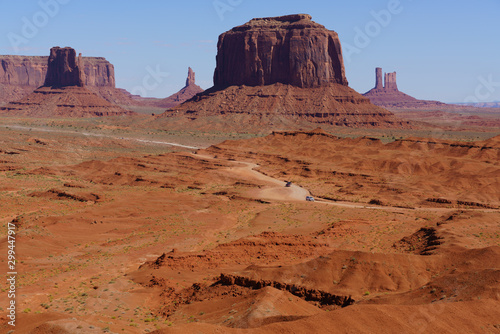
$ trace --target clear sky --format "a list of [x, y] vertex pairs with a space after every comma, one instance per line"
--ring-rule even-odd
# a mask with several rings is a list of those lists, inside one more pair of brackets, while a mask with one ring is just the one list
[[374, 67], [382, 67], [385, 72], [397, 71], [399, 90], [418, 98], [439, 100], [446, 102], [462, 102], [467, 100], [490, 101], [500, 100], [500, 0], [331, 0], [325, 1], [305, 0], [191, 0], [185, 1], [151, 0], [137, 1], [120, 0], [0, 0], [0, 54], [47, 55], [52, 46], [70, 46], [87, 56], [103, 56], [115, 65], [117, 87], [156, 97], [166, 97], [184, 87], [188, 65], [195, 70], [198, 84], [204, 88], [211, 87], [215, 62], [217, 38], [220, 34], [255, 17], [264, 17], [298, 13], [310, 13], [315, 21], [338, 33], [343, 47], [347, 76], [351, 87], [362, 93], [374, 87]]

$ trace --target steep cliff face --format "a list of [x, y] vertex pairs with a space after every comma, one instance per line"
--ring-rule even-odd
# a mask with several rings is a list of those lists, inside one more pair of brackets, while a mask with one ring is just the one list
[[48, 57], [26, 56], [0, 56], [0, 84], [8, 85], [36, 87], [43, 85], [47, 71]]
[[304, 14], [299, 14], [279, 17], [254, 19], [244, 25], [233, 28], [219, 37], [218, 46], [217, 65], [214, 75], [214, 87], [225, 87], [235, 85], [260, 86], [278, 83], [287, 84], [303, 88], [311, 88], [324, 86], [333, 83], [348, 85], [345, 73], [341, 48], [337, 33], [328, 30], [323, 26], [312, 21], [311, 16]]
[[115, 77], [114, 66], [108, 61], [102, 57], [82, 57], [83, 69], [85, 76], [85, 85], [92, 87], [104, 87], [115, 88]]
[[[24, 56], [0, 55], [0, 104], [21, 99], [40, 86], [44, 85], [48, 67], [48, 56]], [[113, 97], [109, 93], [109, 91], [114, 91], [115, 85], [115, 81], [114, 66], [103, 57], [82, 57], [82, 64], [84, 75], [84, 84], [90, 89], [100, 95]], [[102, 89], [107, 94], [99, 94]]]
[[390, 73], [386, 73], [385, 76], [385, 81], [384, 90], [387, 91], [399, 91], [397, 86], [396, 73], [397, 72], [394, 72]]
[[[0, 84], [18, 86], [27, 86], [37, 88], [44, 84], [48, 66], [48, 56], [14, 56], [10, 55], [4, 56], [0, 55]], [[115, 87], [115, 81], [114, 66], [102, 57], [82, 57], [83, 72], [85, 73], [85, 79], [84, 83], [86, 86], [99, 87]]]
[[376, 68], [376, 82], [374, 90], [383, 90], [383, 83], [382, 68]]
[[[8, 104], [4, 107], [0, 107], [0, 113], [4, 115], [42, 117], [83, 117], [110, 116], [131, 114], [130, 112], [118, 106], [111, 103], [85, 88], [81, 53], [77, 58], [75, 49], [54, 47], [50, 51], [44, 85], [38, 88], [22, 99]], [[15, 87], [11, 85], [8, 87]]]
[[369, 100], [349, 87], [345, 73], [341, 47], [337, 34], [312, 21], [310, 15], [298, 14], [272, 18], [254, 19], [244, 25], [233, 28], [219, 37], [217, 63], [214, 75], [214, 86], [184, 103], [165, 112], [159, 117], [175, 117], [184, 116], [194, 121], [199, 117], [206, 117], [223, 122], [225, 117], [230, 124], [242, 122], [240, 126], [243, 131], [249, 119], [255, 120], [254, 125], [258, 124], [267, 127], [286, 122], [295, 124], [320, 123], [353, 127], [411, 127], [386, 110], [371, 104]]
[[75, 50], [67, 47], [66, 48], [54, 47], [51, 48], [48, 63], [48, 68], [44, 84], [44, 86], [51, 87], [58, 87], [73, 86], [84, 87], [84, 73], [82, 67], [81, 53], [77, 59]]
[[190, 85], [195, 85], [195, 73], [190, 66], [188, 69], [188, 75], [186, 81], [186, 86], [184, 87], [192, 86]]

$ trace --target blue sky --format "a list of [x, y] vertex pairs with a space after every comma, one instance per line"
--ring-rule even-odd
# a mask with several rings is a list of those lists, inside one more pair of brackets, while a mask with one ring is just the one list
[[[387, 72], [397, 71], [399, 89], [420, 99], [432, 99], [448, 102], [462, 102], [466, 100], [491, 101], [500, 100], [500, 0], [463, 1], [459, 0], [357, 0], [318, 1], [208, 0], [173, 1], [161, 0], [128, 1], [108, 0], [40, 0], [32, 1], [0, 0], [0, 54], [47, 55], [51, 46], [70, 46], [87, 56], [103, 56], [114, 64], [118, 87], [156, 97], [166, 97], [184, 86], [188, 65], [195, 70], [198, 84], [205, 88], [211, 87], [215, 62], [217, 38], [222, 33], [255, 17], [275, 16], [296, 13], [307, 13], [313, 15], [313, 20], [338, 33], [343, 47], [347, 76], [351, 87], [362, 93], [374, 87], [374, 67], [381, 67]], [[150, 75], [156, 72], [156, 79]]]

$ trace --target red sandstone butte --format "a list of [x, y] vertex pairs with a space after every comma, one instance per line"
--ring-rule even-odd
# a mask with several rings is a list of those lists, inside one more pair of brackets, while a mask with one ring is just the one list
[[[218, 44], [217, 64], [214, 74], [214, 87], [196, 96], [179, 106], [166, 111], [161, 117], [172, 117], [185, 116], [194, 121], [197, 117], [220, 116], [217, 120], [224, 120], [228, 114], [242, 118], [255, 117], [257, 123], [276, 124], [282, 120], [290, 121], [295, 124], [303, 122], [332, 124], [339, 126], [362, 127], [410, 127], [408, 123], [402, 121], [386, 110], [371, 104], [369, 100], [349, 87], [345, 72], [341, 47], [337, 33], [329, 30], [317, 23], [313, 22], [310, 15], [299, 14], [278, 17], [253, 19], [246, 24], [234, 28], [220, 36]], [[278, 118], [277, 123], [262, 121], [269, 118]], [[249, 122], [240, 120], [243, 125]]]
[[48, 62], [45, 84], [21, 100], [10, 103], [0, 109], [1, 113], [6, 115], [40, 117], [85, 117], [122, 115], [132, 113], [107, 101], [84, 87], [84, 74], [82, 65], [81, 54], [77, 59], [75, 50], [67, 47], [65, 48], [54, 47], [51, 50]]
[[75, 86], [84, 87], [84, 74], [82, 64], [81, 53], [77, 58], [75, 49], [67, 47], [64, 48], [56, 47], [51, 48], [48, 63], [48, 69], [45, 81], [44, 86], [49, 87], [56, 87]]
[[[396, 72], [382, 74], [382, 68], [378, 67], [376, 70], [376, 78], [375, 87], [363, 95], [369, 98], [372, 103], [378, 106], [387, 108], [406, 109], [426, 109], [440, 107], [438, 108], [448, 107], [452, 107], [442, 102], [434, 101], [419, 100], [398, 90]], [[384, 82], [381, 80], [384, 76]]]
[[277, 83], [288, 84], [298, 87], [305, 88], [319, 87], [334, 83], [348, 86], [345, 72], [340, 42], [337, 33], [326, 29], [323, 25], [313, 22], [310, 15], [301, 14], [269, 18], [262, 18], [254, 19], [244, 25], [233, 28], [219, 37], [218, 46], [217, 65], [214, 76], [214, 86], [221, 87], [236, 85], [259, 86]]
[[[0, 105], [6, 103], [19, 100], [25, 97], [44, 84], [48, 68], [48, 56], [32, 56], [0, 55]], [[115, 87], [115, 73], [114, 66], [109, 61], [102, 57], [82, 57], [82, 67], [84, 74], [84, 83], [86, 88], [100, 96], [111, 102], [123, 104], [134, 104], [128, 93]]]

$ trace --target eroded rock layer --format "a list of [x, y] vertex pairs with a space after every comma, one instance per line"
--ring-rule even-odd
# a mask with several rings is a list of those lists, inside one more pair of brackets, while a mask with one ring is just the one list
[[74, 49], [68, 47], [64, 48], [54, 47], [50, 51], [50, 55], [48, 61], [48, 68], [45, 80], [44, 86], [49, 87], [58, 87], [73, 86], [84, 87], [84, 75], [82, 63], [81, 54], [77, 57]]
[[195, 72], [189, 66], [188, 71], [188, 75], [186, 81], [186, 85], [181, 90], [174, 94], [164, 99], [158, 101], [154, 101], [152, 105], [165, 108], [169, 108], [180, 105], [182, 103], [190, 99], [197, 94], [205, 91], [199, 86], [195, 82]]
[[313, 22], [310, 15], [298, 14], [279, 17], [254, 19], [221, 35], [218, 44], [217, 65], [214, 75], [214, 87], [196, 96], [179, 106], [169, 110], [159, 117], [187, 116], [192, 119], [229, 114], [235, 115], [242, 114], [263, 119], [269, 115], [297, 123], [302, 121], [354, 127], [364, 126], [377, 127], [411, 127], [408, 123], [402, 121], [386, 110], [371, 104], [369, 100], [349, 87], [346, 79], [341, 47], [337, 33]]
[[388, 73], [384, 73], [384, 82], [382, 85], [382, 68], [376, 68], [376, 80], [375, 87], [363, 95], [368, 98], [375, 105], [387, 108], [420, 109], [438, 108], [450, 107], [450, 105], [437, 101], [419, 100], [398, 90], [396, 76], [396, 72]]
[[124, 115], [133, 113], [124, 109], [105, 100], [84, 87], [71, 86], [57, 88], [49, 87], [40, 87], [26, 97], [18, 101], [12, 102], [0, 108], [0, 115], [39, 117], [82, 117], [111, 116]]
[[253, 87], [243, 86], [232, 86], [222, 90], [209, 90], [197, 95], [186, 103], [167, 111], [159, 117], [172, 117], [184, 114], [193, 117], [215, 116], [229, 114], [258, 115], [262, 116], [275, 115], [293, 119], [299, 122], [303, 121], [353, 127], [365, 126], [374, 127], [410, 127], [410, 124], [399, 119], [390, 112], [382, 108], [371, 104], [369, 100], [349, 87], [337, 84], [331, 84], [330, 86], [313, 88], [302, 88], [280, 84]]
[[409, 127], [409, 124], [402, 121], [385, 109], [375, 106], [365, 97], [346, 86], [335, 84], [326, 87], [310, 88], [301, 88], [288, 85], [277, 84], [273, 85], [257, 87], [233, 86], [221, 91], [212, 90], [196, 96], [191, 100], [170, 111], [165, 112], [161, 117], [177, 116], [179, 112], [194, 116], [211, 116], [229, 114], [276, 114], [316, 123], [326, 123], [341, 126]]
[[[48, 66], [48, 56], [26, 56], [0, 55], [0, 84], [16, 86], [29, 86], [34, 88], [38, 88], [44, 84]], [[85, 75], [85, 80], [84, 82], [86, 86], [107, 87], [115, 87], [115, 82], [114, 65], [102, 57], [82, 57], [82, 61], [83, 71]]]
[[260, 86], [277, 83], [288, 84], [300, 87], [319, 87], [334, 83], [344, 85], [348, 84], [345, 73], [340, 42], [336, 32], [328, 30], [323, 26], [312, 21], [310, 15], [300, 14], [279, 17], [254, 19], [244, 25], [236, 27], [220, 36], [218, 43], [217, 65], [214, 76], [214, 84], [217, 88], [235, 85]]
[[[26, 56], [0, 55], [0, 104], [18, 100], [26, 96], [44, 84], [48, 66], [48, 56]], [[82, 66], [84, 74], [84, 83], [86, 87], [104, 97], [110, 96], [109, 92], [115, 93], [115, 81], [114, 66], [103, 57], [82, 57]], [[104, 91], [106, 94], [99, 94]]]
[[45, 78], [45, 84], [24, 98], [18, 101], [9, 103], [4, 107], [0, 108], [0, 112], [5, 115], [40, 117], [80, 117], [121, 115], [131, 113], [124, 109], [107, 101], [85, 88], [84, 81], [85, 76], [82, 65], [81, 54], [77, 59], [75, 50], [71, 48], [65, 48], [53, 47], [48, 61], [47, 72]]

